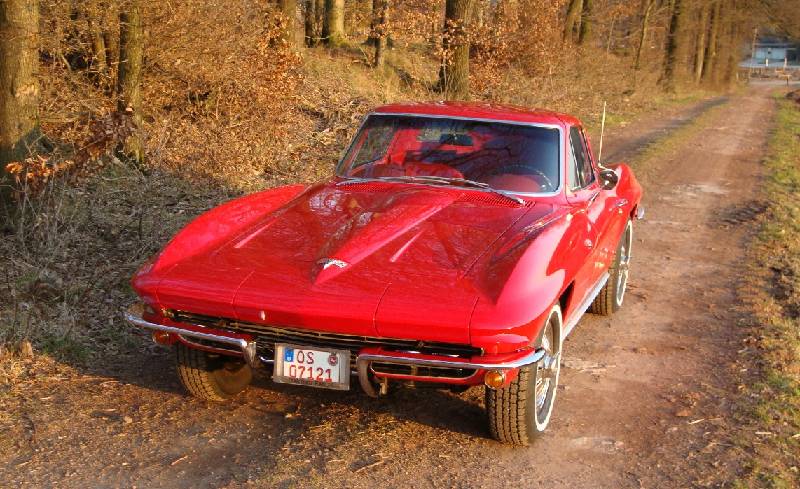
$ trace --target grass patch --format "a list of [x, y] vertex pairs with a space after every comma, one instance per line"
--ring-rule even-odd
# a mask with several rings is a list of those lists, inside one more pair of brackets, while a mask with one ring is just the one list
[[26, 197], [20, 211], [10, 219], [0, 231], [0, 345], [12, 353], [25, 341], [31, 341], [35, 352], [69, 364], [83, 365], [98, 359], [113, 359], [140, 346], [142, 342], [121, 318], [122, 311], [133, 299], [129, 284], [130, 276], [146, 258], [157, 252], [172, 235], [193, 217], [237, 194], [236, 189], [207, 185], [157, 171], [146, 174], [118, 160], [112, 160], [96, 173], [72, 182], [64, 177], [51, 181], [41, 193]]
[[742, 295], [753, 318], [753, 336], [757, 349], [752, 360], [758, 365], [759, 377], [757, 383], [750, 382], [747, 394], [755, 401], [748, 408], [756, 438], [744, 441], [745, 449], [752, 454], [749, 473], [739, 482], [744, 487], [797, 487], [800, 482], [800, 106], [782, 98], [778, 102], [776, 126], [770, 140], [763, 193], [770, 205], [762, 219], [759, 231], [749, 250], [750, 273]]

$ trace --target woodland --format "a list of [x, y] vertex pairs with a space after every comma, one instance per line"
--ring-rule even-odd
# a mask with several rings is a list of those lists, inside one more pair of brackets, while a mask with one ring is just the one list
[[[739, 67], [760, 37], [800, 40], [800, 9], [796, 0], [0, 0], [0, 453], [15, 458], [22, 445], [7, 433], [33, 422], [23, 408], [8, 408], [35, 386], [66, 385], [65, 366], [106, 376], [153, 360], [153, 345], [121, 319], [135, 298], [129, 278], [195, 216], [235, 197], [280, 185], [312, 182], [328, 177], [364, 115], [377, 105], [398, 101], [472, 100], [550, 109], [578, 116], [595, 138], [603, 119], [611, 130], [634, 124], [638, 116], [653, 116], [741, 91], [752, 73]], [[77, 425], [91, 418], [71, 418], [67, 409], [53, 403], [54, 419]], [[61, 431], [53, 444], [60, 452], [81, 454], [77, 464], [93, 472], [80, 451], [63, 449]], [[44, 406], [48, 395], [33, 394], [22, 406]], [[17, 438], [48, 444], [33, 428]], [[796, 459], [796, 433], [781, 457]], [[151, 465], [164, 472], [187, 457]], [[105, 431], [90, 444], [112, 446]], [[26, 462], [7, 466], [23, 475], [34, 465], [20, 470]], [[74, 399], [91, 398], [76, 387]], [[797, 462], [786, 463], [796, 478]], [[166, 428], [159, 414], [156, 432]], [[16, 385], [23, 395], [8, 395]], [[797, 140], [787, 129], [786, 142]]]
[[103, 318], [115, 317], [130, 294], [127, 283], [131, 273], [193, 215], [241, 193], [287, 183], [314, 181], [328, 175], [362, 115], [377, 104], [402, 100], [471, 99], [544, 107], [576, 114], [592, 127], [598, 122], [604, 102], [610, 109], [609, 124], [622, 124], [629, 115], [710, 92], [730, 90], [745, 76], [737, 67], [758, 31], [797, 37], [800, 23], [795, 2], [787, 0], [403, 0], [171, 0], [1, 0], [0, 5], [0, 240], [2, 298], [0, 344], [11, 345], [30, 340], [46, 352], [87, 357], [125, 342], [126, 334], [109, 331]]

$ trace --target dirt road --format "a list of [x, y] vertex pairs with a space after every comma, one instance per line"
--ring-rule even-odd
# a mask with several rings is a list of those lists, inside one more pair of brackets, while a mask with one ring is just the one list
[[[637, 223], [630, 289], [623, 309], [611, 319], [586, 316], [565, 344], [562, 378], [553, 421], [547, 434], [530, 449], [507, 448], [487, 438], [481, 388], [458, 394], [430, 389], [396, 388], [387, 399], [370, 400], [357, 391], [338, 393], [275, 385], [265, 378], [258, 379], [255, 387], [228, 404], [212, 405], [183, 396], [174, 376], [171, 355], [156, 349], [108, 359], [89, 371], [56, 364], [39, 367], [39, 375], [15, 386], [2, 397], [7, 436], [17, 437], [15, 448], [0, 457], [0, 486], [11, 487], [318, 487], [680, 487], [711, 484], [734, 477], [743, 454], [731, 451], [729, 432], [735, 377], [732, 361], [742, 344], [736, 326], [734, 285], [739, 275], [747, 220], [752, 217], [761, 156], [773, 107], [767, 89], [753, 89], [712, 110], [713, 120], [656, 161], [631, 161], [645, 184], [647, 220]], [[662, 114], [610, 136], [605, 154], [635, 155], [642, 145], [714, 104], [706, 104], [697, 110]]]

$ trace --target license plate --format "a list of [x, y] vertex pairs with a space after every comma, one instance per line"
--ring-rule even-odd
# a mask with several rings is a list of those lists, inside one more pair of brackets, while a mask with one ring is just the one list
[[273, 376], [274, 382], [306, 385], [317, 387], [340, 390], [350, 390], [350, 353], [346, 350], [339, 350], [312, 348], [302, 346], [278, 343], [275, 347], [275, 358]]

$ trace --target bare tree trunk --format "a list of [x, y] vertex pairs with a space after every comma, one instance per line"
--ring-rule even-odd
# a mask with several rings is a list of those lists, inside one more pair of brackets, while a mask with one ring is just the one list
[[381, 0], [371, 0], [371, 2], [367, 2], [367, 4], [371, 5], [369, 13], [370, 24], [370, 28], [368, 36], [365, 44], [369, 46], [375, 46], [377, 42], [378, 18], [380, 8]]
[[728, 42], [731, 30], [732, 6], [730, 0], [720, 0], [718, 23], [717, 42], [716, 53], [713, 65], [713, 71], [710, 75], [710, 81], [712, 85], [719, 85], [723, 80], [726, 69], [730, 46]]
[[567, 11], [564, 27], [563, 38], [565, 40], [574, 40], [574, 31], [575, 31], [581, 16], [583, 7], [583, 0], [570, 0], [570, 2]]
[[444, 57], [440, 71], [440, 87], [446, 97], [451, 99], [460, 98], [469, 98], [469, 57], [470, 45], [468, 33], [468, 25], [470, 21], [474, 5], [474, 0], [446, 0], [445, 15], [445, 22], [442, 42], [444, 53]]
[[86, 13], [86, 17], [90, 38], [92, 51], [91, 68], [96, 73], [101, 84], [105, 83], [105, 79], [107, 75], [107, 56], [105, 39], [103, 35], [103, 29], [102, 14], [104, 10], [104, 6], [98, 1], [94, 1], [90, 3]]
[[375, 23], [375, 29], [372, 34], [376, 36], [375, 41], [375, 58], [374, 63], [376, 68], [383, 67], [385, 60], [385, 53], [388, 35], [388, 0], [376, 0], [373, 8], [377, 7], [377, 10], [373, 10], [373, 14], [376, 16]]
[[117, 82], [118, 110], [130, 113], [133, 118], [136, 129], [133, 135], [128, 138], [122, 149], [123, 153], [137, 162], [141, 162], [144, 156], [142, 140], [140, 134], [142, 119], [142, 99], [141, 84], [143, 57], [143, 32], [141, 15], [140, 0], [128, 0], [126, 4], [122, 5], [119, 17], [120, 21], [119, 50], [119, 62]]
[[656, 0], [644, 0], [643, 8], [644, 8], [642, 16], [639, 42], [637, 47], [634, 64], [634, 68], [637, 72], [641, 66], [642, 55], [646, 41], [649, 28], [649, 21]]
[[316, 4], [315, 13], [315, 27], [316, 39], [315, 44], [319, 44], [321, 42], [324, 25], [325, 14], [326, 10], [326, 0], [314, 0]]
[[714, 76], [718, 45], [719, 30], [721, 18], [721, 0], [716, 0], [713, 4], [709, 36], [705, 52], [702, 78], [707, 82], [711, 82]]
[[304, 44], [308, 47], [313, 47], [315, 44], [316, 31], [315, 33], [316, 8], [316, 0], [305, 0], [304, 5]]
[[668, 40], [666, 48], [665, 59], [662, 81], [667, 91], [674, 91], [676, 87], [677, 75], [684, 51], [684, 46], [685, 42], [684, 35], [684, 10], [686, 0], [673, 0], [673, 4], [672, 13], [670, 19]]
[[309, 47], [313, 47], [319, 45], [322, 35], [325, 13], [325, 0], [307, 0], [306, 21], [306, 42]]
[[295, 28], [297, 4], [297, 0], [279, 0], [278, 4], [280, 13], [282, 18], [281, 28], [282, 26], [281, 39], [293, 47], [296, 43]]
[[497, 4], [493, 21], [500, 24], [504, 25], [513, 32], [517, 31], [519, 26], [520, 12], [520, 4], [519, 0], [505, 0]]
[[344, 16], [345, 0], [325, 0], [325, 13], [322, 36], [328, 46], [338, 46], [346, 43], [346, 37], [344, 27]]
[[702, 77], [706, 46], [706, 37], [709, 26], [709, 5], [703, 4], [701, 8], [695, 55], [694, 78], [696, 83], [700, 82]]
[[721, 42], [722, 49], [717, 63], [718, 67], [718, 73], [717, 78], [727, 85], [733, 82], [737, 71], [738, 61], [738, 50], [740, 46], [740, 26], [737, 16], [737, 11], [736, 0], [729, 0], [724, 7], [725, 11], [723, 15], [723, 25], [725, 28], [725, 34], [724, 38]]
[[610, 53], [613, 45], [615, 29], [617, 19], [617, 15], [612, 15], [606, 46], [606, 54]]
[[586, 42], [590, 40], [592, 33], [593, 17], [593, 9], [592, 0], [583, 0], [583, 3], [578, 43], [582, 45]]
[[6, 165], [11, 162], [21, 161], [36, 152], [41, 136], [38, 117], [38, 103], [39, 87], [38, 80], [39, 4], [38, 0], [2, 0], [0, 4], [0, 207], [8, 202], [10, 194], [7, 180]]
[[[114, 16], [106, 16], [102, 29], [105, 48], [106, 48], [106, 58], [108, 85], [106, 90], [113, 96], [116, 90], [116, 82], [118, 73], [119, 51], [119, 34], [118, 15]], [[112, 11], [118, 12], [119, 8], [116, 0], [111, 0], [106, 2], [106, 8]]]

